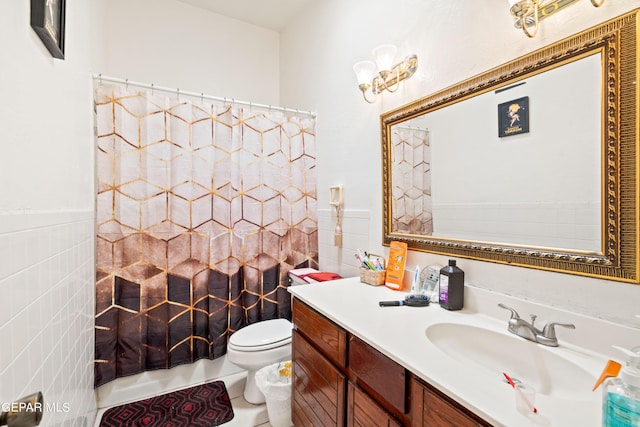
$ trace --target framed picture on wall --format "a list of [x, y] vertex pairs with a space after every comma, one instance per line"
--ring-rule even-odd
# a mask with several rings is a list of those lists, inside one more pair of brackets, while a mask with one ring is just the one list
[[66, 0], [31, 0], [31, 26], [54, 58], [64, 59], [65, 21], [65, 6]]
[[518, 99], [503, 103], [498, 105], [499, 129], [499, 136], [500, 138], [529, 132], [529, 97], [523, 97]]

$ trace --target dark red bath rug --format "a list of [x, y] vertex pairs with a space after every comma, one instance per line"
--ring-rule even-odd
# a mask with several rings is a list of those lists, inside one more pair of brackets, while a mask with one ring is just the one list
[[220, 381], [205, 384], [185, 389], [108, 409], [103, 415], [99, 427], [208, 427], [217, 426], [233, 419], [234, 414], [224, 382]]

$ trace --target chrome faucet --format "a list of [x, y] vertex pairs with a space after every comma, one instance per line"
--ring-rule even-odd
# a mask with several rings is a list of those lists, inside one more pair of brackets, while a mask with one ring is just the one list
[[535, 324], [536, 315], [531, 315], [531, 321], [530, 323], [525, 320], [520, 318], [519, 314], [512, 308], [500, 303], [499, 302], [498, 307], [511, 311], [511, 316], [508, 322], [508, 331], [526, 339], [547, 346], [558, 346], [558, 343], [555, 331], [555, 327], [558, 326], [575, 329], [575, 325], [555, 322], [550, 322], [546, 324], [542, 330], [535, 327], [534, 322]]

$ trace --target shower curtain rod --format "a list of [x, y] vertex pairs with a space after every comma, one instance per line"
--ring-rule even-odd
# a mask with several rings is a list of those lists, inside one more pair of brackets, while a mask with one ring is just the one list
[[139, 87], [152, 90], [157, 90], [165, 92], [174, 93], [197, 98], [211, 100], [219, 102], [235, 104], [264, 109], [301, 114], [316, 118], [316, 113], [308, 111], [303, 111], [301, 110], [255, 103], [246, 101], [241, 101], [230, 98], [207, 95], [200, 93], [186, 91], [182, 91], [179, 89], [157, 86], [153, 84], [142, 83], [119, 78], [104, 76], [101, 74], [93, 74], [93, 80], [105, 81]]

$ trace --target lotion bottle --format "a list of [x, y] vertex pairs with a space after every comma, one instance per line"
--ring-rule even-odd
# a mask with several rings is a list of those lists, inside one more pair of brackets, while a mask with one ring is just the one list
[[617, 377], [607, 379], [604, 383], [602, 409], [602, 427], [636, 427], [640, 426], [640, 346], [630, 350], [619, 347], [615, 347], [627, 354], [628, 358], [626, 363]]
[[450, 310], [459, 310], [463, 308], [464, 292], [464, 272], [456, 266], [456, 261], [450, 258], [448, 265], [444, 267], [440, 270], [439, 283], [439, 303], [441, 307]]

